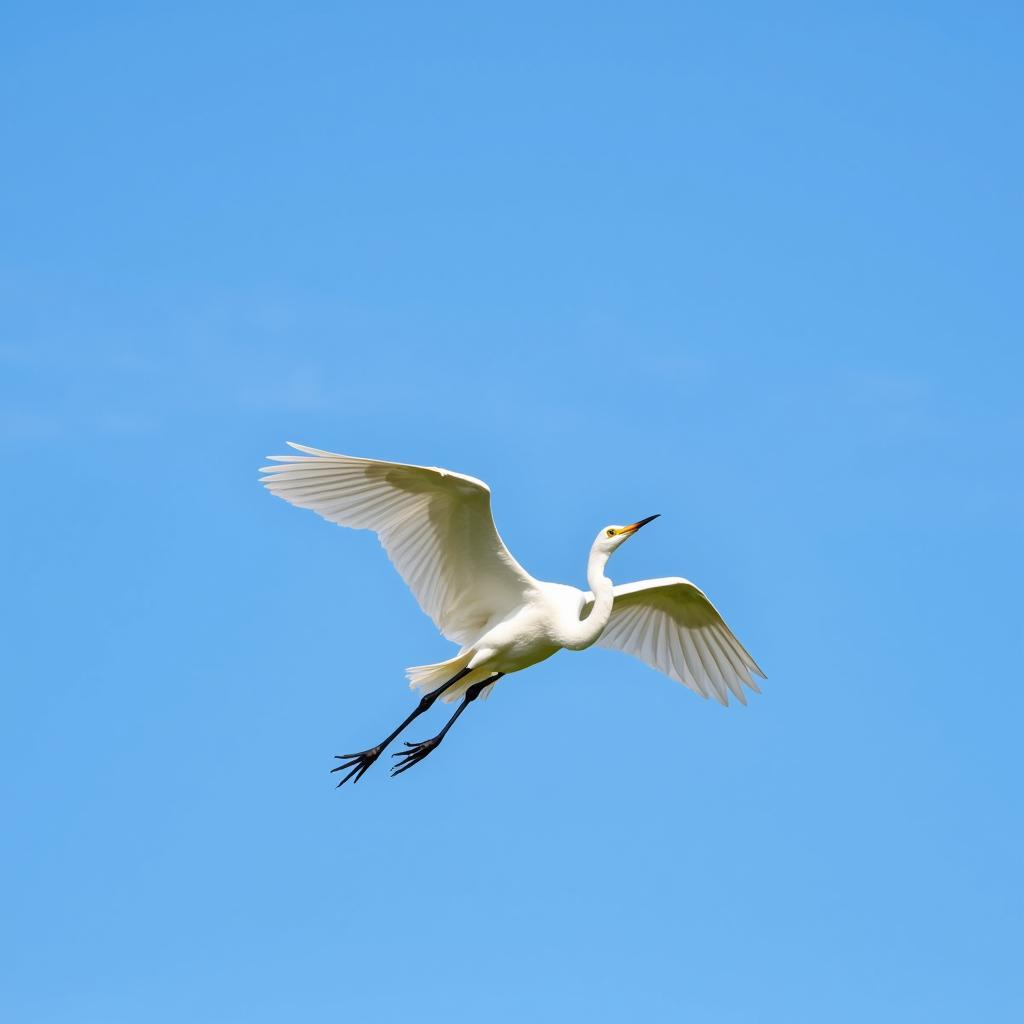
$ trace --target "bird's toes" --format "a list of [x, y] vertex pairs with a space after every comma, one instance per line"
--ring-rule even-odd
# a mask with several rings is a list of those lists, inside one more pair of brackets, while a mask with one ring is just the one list
[[331, 773], [342, 771], [348, 772], [338, 784], [339, 787], [351, 779], [356, 783], [380, 755], [382, 749], [380, 745], [359, 753], [353, 754], [334, 755], [342, 763], [331, 769]]
[[411, 759], [403, 763], [396, 763], [392, 768], [390, 773], [391, 777], [395, 777], [403, 772], [417, 763], [419, 759]]
[[361, 766], [357, 764], [345, 775], [340, 780], [337, 784], [336, 788], [339, 788], [350, 780], [357, 781], [361, 768]]
[[405, 751], [401, 751], [392, 755], [394, 757], [405, 757], [414, 754], [421, 754], [424, 756], [431, 751], [438, 745], [439, 741], [436, 736], [423, 741], [413, 742], [406, 742], [405, 746], [411, 749]]
[[399, 759], [392, 767], [391, 773], [392, 777], [400, 774], [411, 767], [419, 763], [438, 745], [439, 740], [436, 736], [430, 739], [414, 743], [406, 743], [407, 749], [396, 753], [391, 756]]

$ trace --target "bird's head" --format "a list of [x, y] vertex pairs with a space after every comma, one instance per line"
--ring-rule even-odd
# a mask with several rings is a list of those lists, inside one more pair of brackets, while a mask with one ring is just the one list
[[610, 525], [603, 528], [596, 537], [593, 547], [594, 551], [601, 551], [610, 554], [631, 537], [642, 527], [659, 516], [656, 514], [629, 525]]

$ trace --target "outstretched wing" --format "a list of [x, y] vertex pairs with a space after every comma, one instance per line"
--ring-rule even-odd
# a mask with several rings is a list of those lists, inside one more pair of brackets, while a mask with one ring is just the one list
[[442, 469], [363, 459], [330, 453], [288, 442], [291, 447], [307, 455], [269, 456], [276, 465], [263, 467], [261, 481], [273, 494], [345, 527], [375, 530], [388, 555], [422, 607], [445, 637], [464, 646], [477, 639], [490, 619], [516, 609], [536, 583], [515, 560], [499, 536], [492, 519], [489, 488], [481, 480]]
[[[703, 697], [712, 696], [727, 706], [729, 691], [745, 705], [744, 684], [755, 692], [761, 692], [751, 676], [767, 678], [729, 628], [705, 594], [691, 582], [681, 578], [663, 578], [615, 586], [613, 609], [609, 622], [597, 643], [601, 646], [631, 654], [657, 670], [682, 683]], [[583, 615], [594, 598], [590, 594]]]

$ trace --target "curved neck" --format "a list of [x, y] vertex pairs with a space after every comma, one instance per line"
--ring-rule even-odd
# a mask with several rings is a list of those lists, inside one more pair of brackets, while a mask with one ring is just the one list
[[588, 618], [570, 624], [565, 647], [572, 650], [581, 650], [592, 645], [600, 637], [610, 618], [614, 598], [612, 581], [603, 573], [610, 553], [592, 550], [588, 561], [587, 582], [594, 596], [594, 602]]

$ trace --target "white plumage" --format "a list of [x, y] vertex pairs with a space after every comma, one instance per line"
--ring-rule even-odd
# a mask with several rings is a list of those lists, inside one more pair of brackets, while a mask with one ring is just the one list
[[[342, 526], [375, 531], [394, 565], [442, 634], [460, 646], [460, 652], [447, 662], [407, 669], [411, 685], [427, 692], [419, 710], [425, 710], [437, 695], [447, 700], [465, 696], [452, 721], [469, 701], [488, 692], [498, 677], [533, 665], [563, 648], [581, 650], [594, 644], [629, 653], [700, 694], [728, 705], [730, 693], [745, 704], [744, 685], [759, 693], [752, 676], [765, 676], [701, 590], [683, 578], [666, 578], [614, 586], [603, 572], [611, 553], [653, 517], [627, 526], [605, 526], [591, 546], [587, 575], [590, 592], [533, 578], [512, 556], [496, 530], [491, 513], [489, 487], [478, 479], [445, 470], [338, 455], [289, 442], [301, 455], [270, 456], [273, 465], [262, 468], [262, 482], [274, 494]], [[361, 775], [403, 726], [383, 743], [357, 755], [344, 755], [355, 769], [341, 781]], [[433, 740], [411, 745], [397, 771], [410, 767], [439, 743], [450, 724]]]
[[706, 698], [710, 696], [727, 706], [729, 692], [745, 705], [744, 685], [756, 692], [761, 692], [751, 676], [764, 674], [731, 631], [706, 595], [691, 582], [678, 576], [619, 585], [613, 588], [614, 604], [610, 620], [597, 642], [599, 646], [628, 653]]

